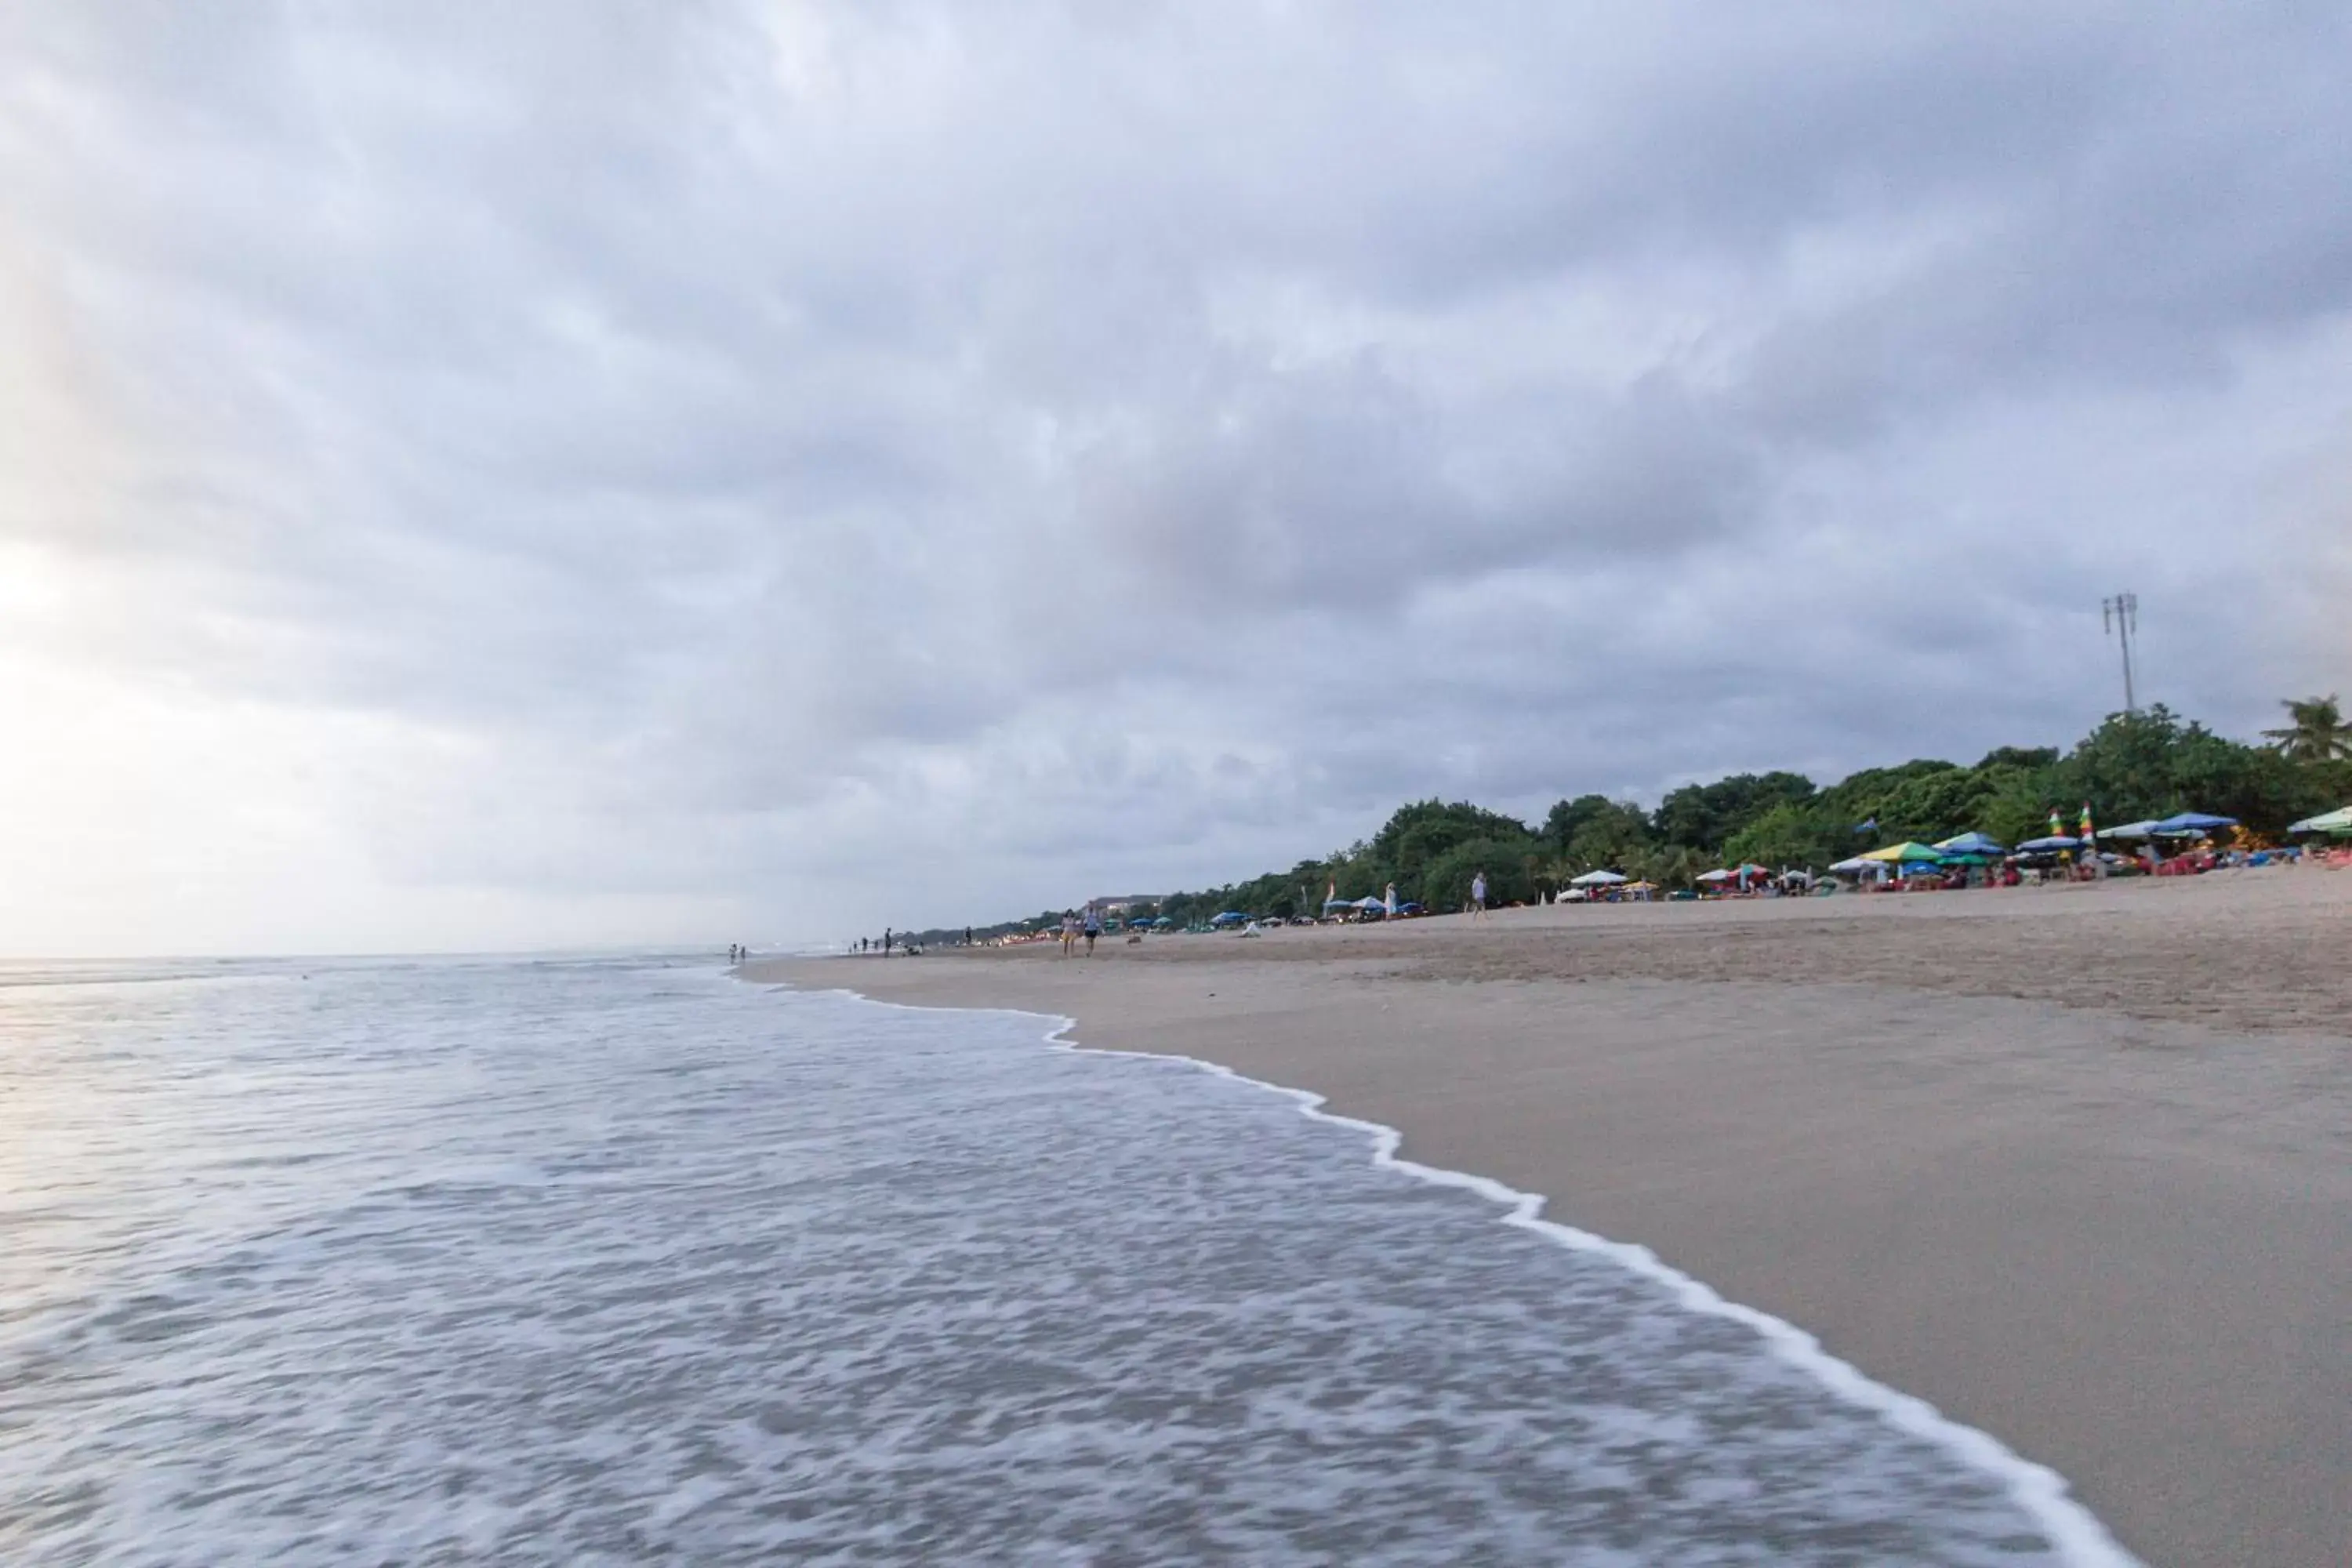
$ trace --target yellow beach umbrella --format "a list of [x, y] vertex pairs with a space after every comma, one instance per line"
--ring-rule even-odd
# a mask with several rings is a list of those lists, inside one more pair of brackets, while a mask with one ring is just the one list
[[1930, 846], [1914, 841], [1907, 841], [1867, 853], [1858, 858], [1864, 860], [1889, 863], [1898, 863], [1940, 861], [1944, 856]]

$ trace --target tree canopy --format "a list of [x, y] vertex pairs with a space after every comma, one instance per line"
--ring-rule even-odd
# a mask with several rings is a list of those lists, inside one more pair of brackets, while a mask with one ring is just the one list
[[1687, 886], [1711, 866], [1743, 862], [1817, 870], [1861, 850], [1910, 838], [1929, 842], [1975, 829], [2011, 844], [2044, 830], [2053, 811], [2070, 829], [2086, 805], [2102, 826], [2193, 809], [2235, 817], [2256, 834], [2275, 835], [2294, 820], [2352, 801], [2352, 731], [2333, 696], [2286, 701], [2291, 723], [2249, 746], [2158, 706], [2111, 715], [2072, 748], [2001, 746], [1971, 766], [1930, 758], [1863, 770], [1823, 788], [1796, 773], [1742, 773], [1671, 790], [1654, 810], [1594, 794], [1558, 801], [1538, 826], [1469, 802], [1418, 801], [1399, 808], [1368, 841], [1239, 883], [1169, 896], [1153, 911], [1190, 924], [1228, 909], [1275, 918], [1318, 911], [1328, 889], [1348, 899], [1380, 894], [1393, 882], [1401, 898], [1450, 911], [1466, 901], [1471, 878], [1484, 869], [1495, 902], [1530, 900], [1588, 870], [1603, 868], [1672, 886]]

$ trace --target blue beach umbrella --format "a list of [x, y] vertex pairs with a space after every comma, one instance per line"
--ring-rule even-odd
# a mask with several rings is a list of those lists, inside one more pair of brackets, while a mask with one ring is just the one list
[[2005, 847], [1998, 841], [1980, 832], [1970, 831], [1936, 843], [1933, 847], [1946, 852], [1965, 855], [1995, 856], [2005, 853]]
[[2149, 826], [2152, 833], [2168, 836], [2197, 836], [2238, 826], [2236, 818], [2189, 811], [2156, 822]]

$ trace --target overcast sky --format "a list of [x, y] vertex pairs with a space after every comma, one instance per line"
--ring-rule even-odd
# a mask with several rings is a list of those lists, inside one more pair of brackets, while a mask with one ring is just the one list
[[1364, 836], [1401, 800], [1434, 794], [1517, 808], [1777, 766], [1811, 773], [2079, 737], [2122, 697], [2101, 595], [2139, 594], [2143, 694], [2244, 735], [2289, 695], [2352, 688], [2352, 22], [2345, 5], [1027, 4], [17, 4], [0, 31], [0, 952], [475, 948], [678, 940], [812, 941], [1247, 875]]

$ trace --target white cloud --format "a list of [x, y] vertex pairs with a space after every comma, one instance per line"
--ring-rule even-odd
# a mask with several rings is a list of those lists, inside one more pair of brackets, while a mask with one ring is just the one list
[[1086, 889], [1221, 878], [1332, 847], [1413, 793], [1520, 803], [1752, 766], [1842, 767], [2076, 735], [2113, 702], [2097, 597], [2141, 592], [2151, 689], [2224, 726], [2252, 727], [2283, 693], [2347, 685], [2341, 505], [2352, 389], [2352, 202], [2339, 179], [2346, 22], [2287, 8], [2049, 14], [2046, 9], [1230, 5], [967, 7], [909, 4], [164, 10], [19, 5], [0, 19], [0, 648], [14, 679], [0, 942], [14, 946], [415, 945], [807, 935], [1060, 903]]

